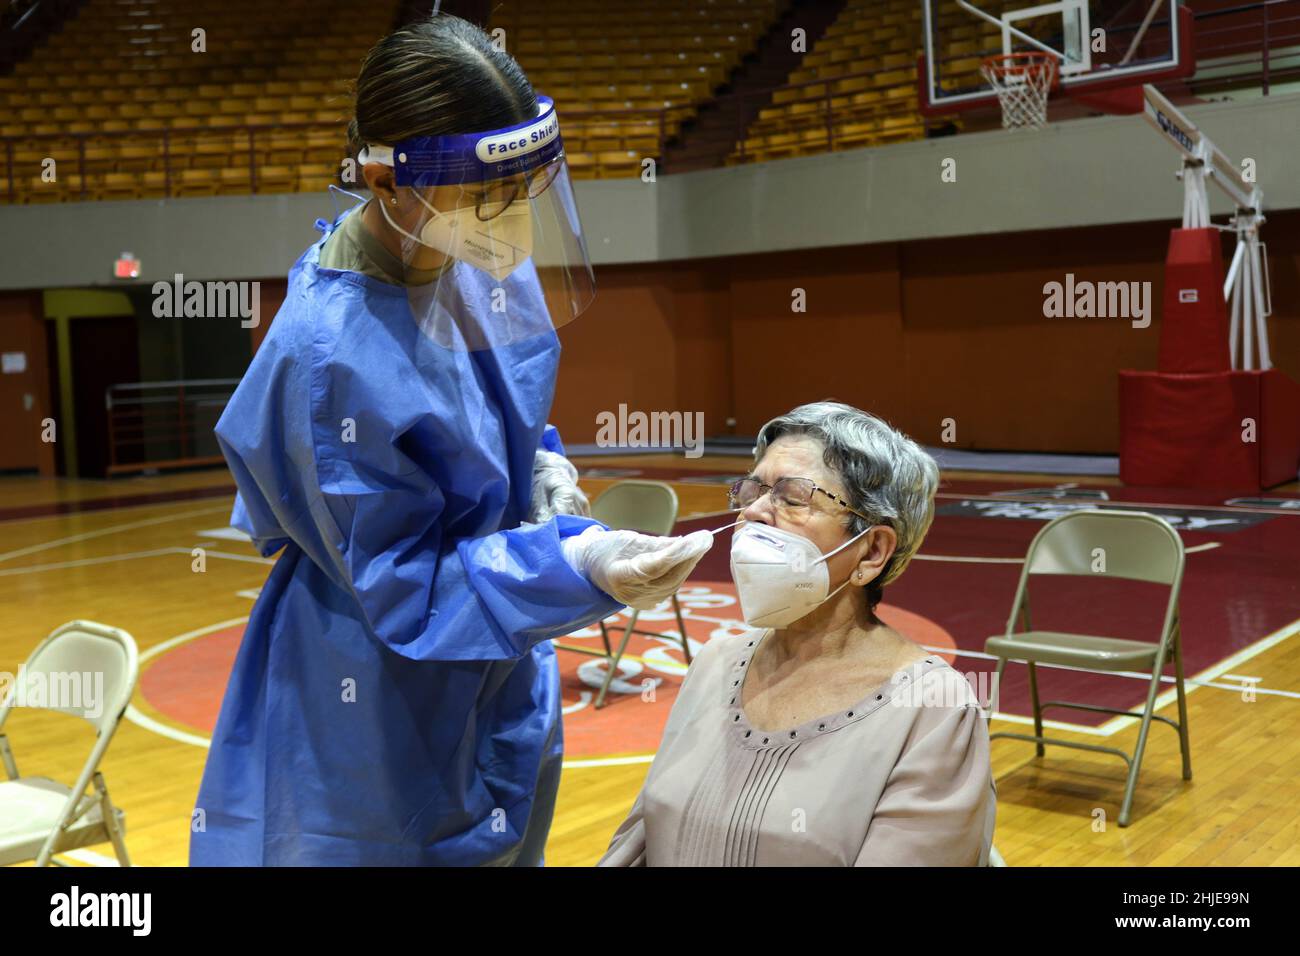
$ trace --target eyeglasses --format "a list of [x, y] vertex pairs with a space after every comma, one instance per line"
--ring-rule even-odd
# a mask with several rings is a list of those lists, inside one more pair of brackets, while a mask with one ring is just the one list
[[536, 199], [542, 195], [555, 179], [561, 167], [560, 162], [553, 162], [534, 172], [506, 180], [495, 181], [484, 185], [483, 192], [476, 197], [476, 217], [481, 221], [489, 221], [504, 212], [525, 190], [520, 187], [526, 186], [526, 194], [529, 199]]
[[773, 485], [767, 485], [752, 477], [746, 477], [733, 483], [729, 490], [729, 499], [732, 510], [742, 510], [750, 506], [765, 494], [770, 492], [774, 503], [788, 515], [794, 517], [805, 517], [814, 493], [822, 494], [856, 515], [870, 521], [874, 520], [855, 509], [843, 498], [820, 487], [810, 479], [801, 477], [781, 477]]

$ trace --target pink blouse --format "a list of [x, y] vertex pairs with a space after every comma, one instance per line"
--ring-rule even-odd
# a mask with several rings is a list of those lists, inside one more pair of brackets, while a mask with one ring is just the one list
[[961, 675], [936, 656], [904, 668], [853, 706], [778, 732], [751, 727], [740, 706], [743, 681], [755, 649], [768, 630], [712, 639], [695, 657], [671, 711], [660, 745], [640, 794], [598, 866], [987, 866], [995, 823], [996, 793], [990, 765], [988, 729], [975, 693]]

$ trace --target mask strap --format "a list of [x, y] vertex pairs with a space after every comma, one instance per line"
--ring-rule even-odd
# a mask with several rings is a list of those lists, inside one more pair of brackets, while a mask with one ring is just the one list
[[416, 199], [436, 218], [441, 218], [444, 214], [435, 207], [425, 200], [418, 189], [413, 189], [413, 193]]
[[331, 183], [328, 188], [335, 213], [335, 219], [337, 219], [339, 214], [339, 209], [335, 194], [340, 194], [355, 199], [359, 205], [367, 201], [367, 197], [362, 196], [339, 187]]
[[852, 579], [852, 574], [844, 582], [828, 595], [823, 601], [819, 602], [819, 605], [831, 599], [848, 585]]
[[389, 215], [386, 208], [382, 202], [378, 202], [381, 213], [387, 222], [395, 231], [420, 245], [426, 245], [419, 237], [415, 236], [401, 227], [397, 225]]
[[[846, 542], [838, 548], [824, 556], [822, 560], [825, 560], [847, 547], [868, 531], [872, 530], [877, 525], [872, 525], [858, 535]], [[846, 587], [852, 580], [853, 576], [852, 571], [847, 579], [840, 585], [828, 594], [826, 598], [819, 602], [819, 606], [827, 602]]]
[[872, 525], [867, 528], [830, 552], [823, 555], [814, 563], [824, 562], [849, 546], [869, 531], [878, 526]]

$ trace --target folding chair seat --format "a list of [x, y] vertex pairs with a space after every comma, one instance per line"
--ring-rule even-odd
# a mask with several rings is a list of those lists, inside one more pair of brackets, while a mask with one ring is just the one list
[[[1152, 719], [1168, 724], [1179, 733], [1183, 779], [1192, 779], [1178, 607], [1184, 564], [1184, 549], [1180, 536], [1166, 520], [1146, 512], [1088, 509], [1064, 514], [1047, 523], [1033, 539], [1024, 563], [1005, 634], [987, 638], [985, 652], [998, 658], [993, 707], [995, 712], [1003, 674], [1009, 659], [1027, 663], [1034, 723], [1034, 735], [1006, 732], [990, 733], [990, 739], [1005, 737], [1035, 742], [1037, 756], [1042, 757], [1048, 744], [1112, 754], [1124, 759], [1129, 770], [1118, 822], [1122, 828], [1129, 825], [1138, 776]], [[1153, 642], [1031, 628], [1029, 610], [1029, 583], [1032, 577], [1063, 575], [1140, 581], [1167, 586], [1168, 592], [1159, 639]], [[1040, 703], [1036, 667], [1040, 663], [1097, 672], [1151, 671], [1146, 700], [1141, 713], [1093, 704], [1054, 700]], [[1132, 755], [1120, 749], [1043, 736], [1042, 713], [1051, 706], [1136, 717], [1140, 720], [1138, 739]], [[1154, 712], [1165, 666], [1171, 658], [1175, 666], [1175, 687], [1179, 717], [1177, 722]]]
[[[112, 803], [100, 766], [134, 691], [138, 677], [138, 653], [134, 639], [126, 631], [79, 619], [59, 627], [36, 648], [25, 664], [5, 700], [0, 703], [0, 761], [8, 778], [0, 782], [0, 865], [31, 861], [45, 867], [58, 852], [111, 841], [121, 866], [131, 866], [125, 843], [125, 814]], [[62, 712], [88, 721], [96, 731], [95, 741], [75, 783], [71, 787], [47, 778], [20, 776], [12, 747], [4, 730], [8, 717], [20, 702], [28, 709], [38, 705], [19, 700], [19, 689], [43, 681], [48, 689], [40, 709]], [[96, 675], [89, 689], [71, 679], [79, 674]]]

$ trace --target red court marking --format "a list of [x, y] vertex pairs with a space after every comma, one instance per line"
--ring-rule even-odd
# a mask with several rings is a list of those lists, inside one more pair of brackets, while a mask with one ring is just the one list
[[[601, 711], [593, 708], [605, 665], [605, 660], [557, 648], [564, 708], [573, 710], [564, 716], [565, 754], [570, 757], [589, 757], [620, 753], [642, 753], [656, 750], [683, 676], [675, 671], [684, 661], [672, 611], [642, 613], [637, 625], [639, 629], [674, 632], [661, 639], [633, 634], [622, 665], [623, 683], [615, 682]], [[202, 635], [157, 657], [141, 677], [141, 691], [147, 702], [169, 720], [181, 723], [210, 735], [215, 726], [225, 688], [243, 633], [242, 625]], [[716, 636], [743, 630], [732, 582], [691, 581], [683, 588], [680, 597], [690, 638], [701, 645]], [[881, 604], [878, 613], [890, 625], [913, 640], [932, 647], [956, 647], [952, 637], [942, 627], [913, 612]], [[596, 648], [602, 646], [598, 628], [593, 627], [561, 640], [567, 643]], [[620, 614], [607, 621], [615, 647], [628, 618]], [[653, 700], [642, 700], [642, 680], [657, 679]], [[943, 656], [961, 670], [950, 654]]]
[[244, 625], [237, 625], [202, 635], [161, 654], [143, 671], [140, 680], [140, 692], [146, 701], [168, 719], [210, 735], [214, 729], [226, 686], [244, 631]]
[[[1181, 531], [1187, 548], [1215, 540], [1219, 548], [1187, 555], [1181, 605], [1185, 675], [1192, 676], [1295, 621], [1300, 603], [1300, 516], [1283, 515], [1232, 533]], [[892, 626], [920, 644], [982, 652], [988, 636], [1004, 632], [1020, 569], [1019, 565], [915, 561], [887, 590], [880, 614]], [[682, 677], [654, 669], [654, 661], [682, 661], [679, 642], [634, 635], [627, 651], [652, 663], [627, 662], [627, 683], [599, 713], [589, 703], [565, 717], [566, 750], [571, 756], [653, 751]], [[1034, 582], [1030, 601], [1035, 627], [1152, 640], [1158, 634], [1161, 588], [1137, 582], [1058, 580], [1049, 589]], [[157, 659], [141, 678], [144, 697], [164, 715], [210, 734], [242, 632], [236, 628], [199, 637]], [[922, 548], [922, 554], [979, 557], [1022, 557], [1043, 521], [937, 516]], [[730, 625], [695, 618], [687, 623], [690, 638], [701, 643], [740, 625], [729, 572], [730, 531], [722, 533], [689, 580], [683, 604], [701, 616], [736, 622]], [[1045, 698], [1081, 701], [1127, 709], [1142, 705], [1147, 685], [1141, 680], [1045, 668], [1039, 686]], [[558, 649], [565, 707], [575, 707], [597, 692], [599, 659]], [[1111, 499], [1209, 505], [1227, 496], [1203, 491], [1109, 487]], [[998, 700], [1001, 712], [1025, 716], [1031, 713], [1026, 666], [1013, 662], [1007, 669]], [[943, 492], [985, 493], [1000, 487], [1029, 487], [1032, 483], [1013, 478], [1004, 483], [944, 481]], [[1063, 709], [1048, 712], [1049, 719], [1097, 727], [1111, 716]], [[994, 662], [979, 658], [943, 655], [964, 674], [993, 670]], [[679, 521], [678, 534], [729, 523], [726, 515]], [[643, 615], [639, 627], [668, 630], [677, 627], [672, 614]], [[659, 679], [653, 703], [641, 701], [640, 682], [645, 676]], [[599, 646], [595, 631], [568, 642]]]

